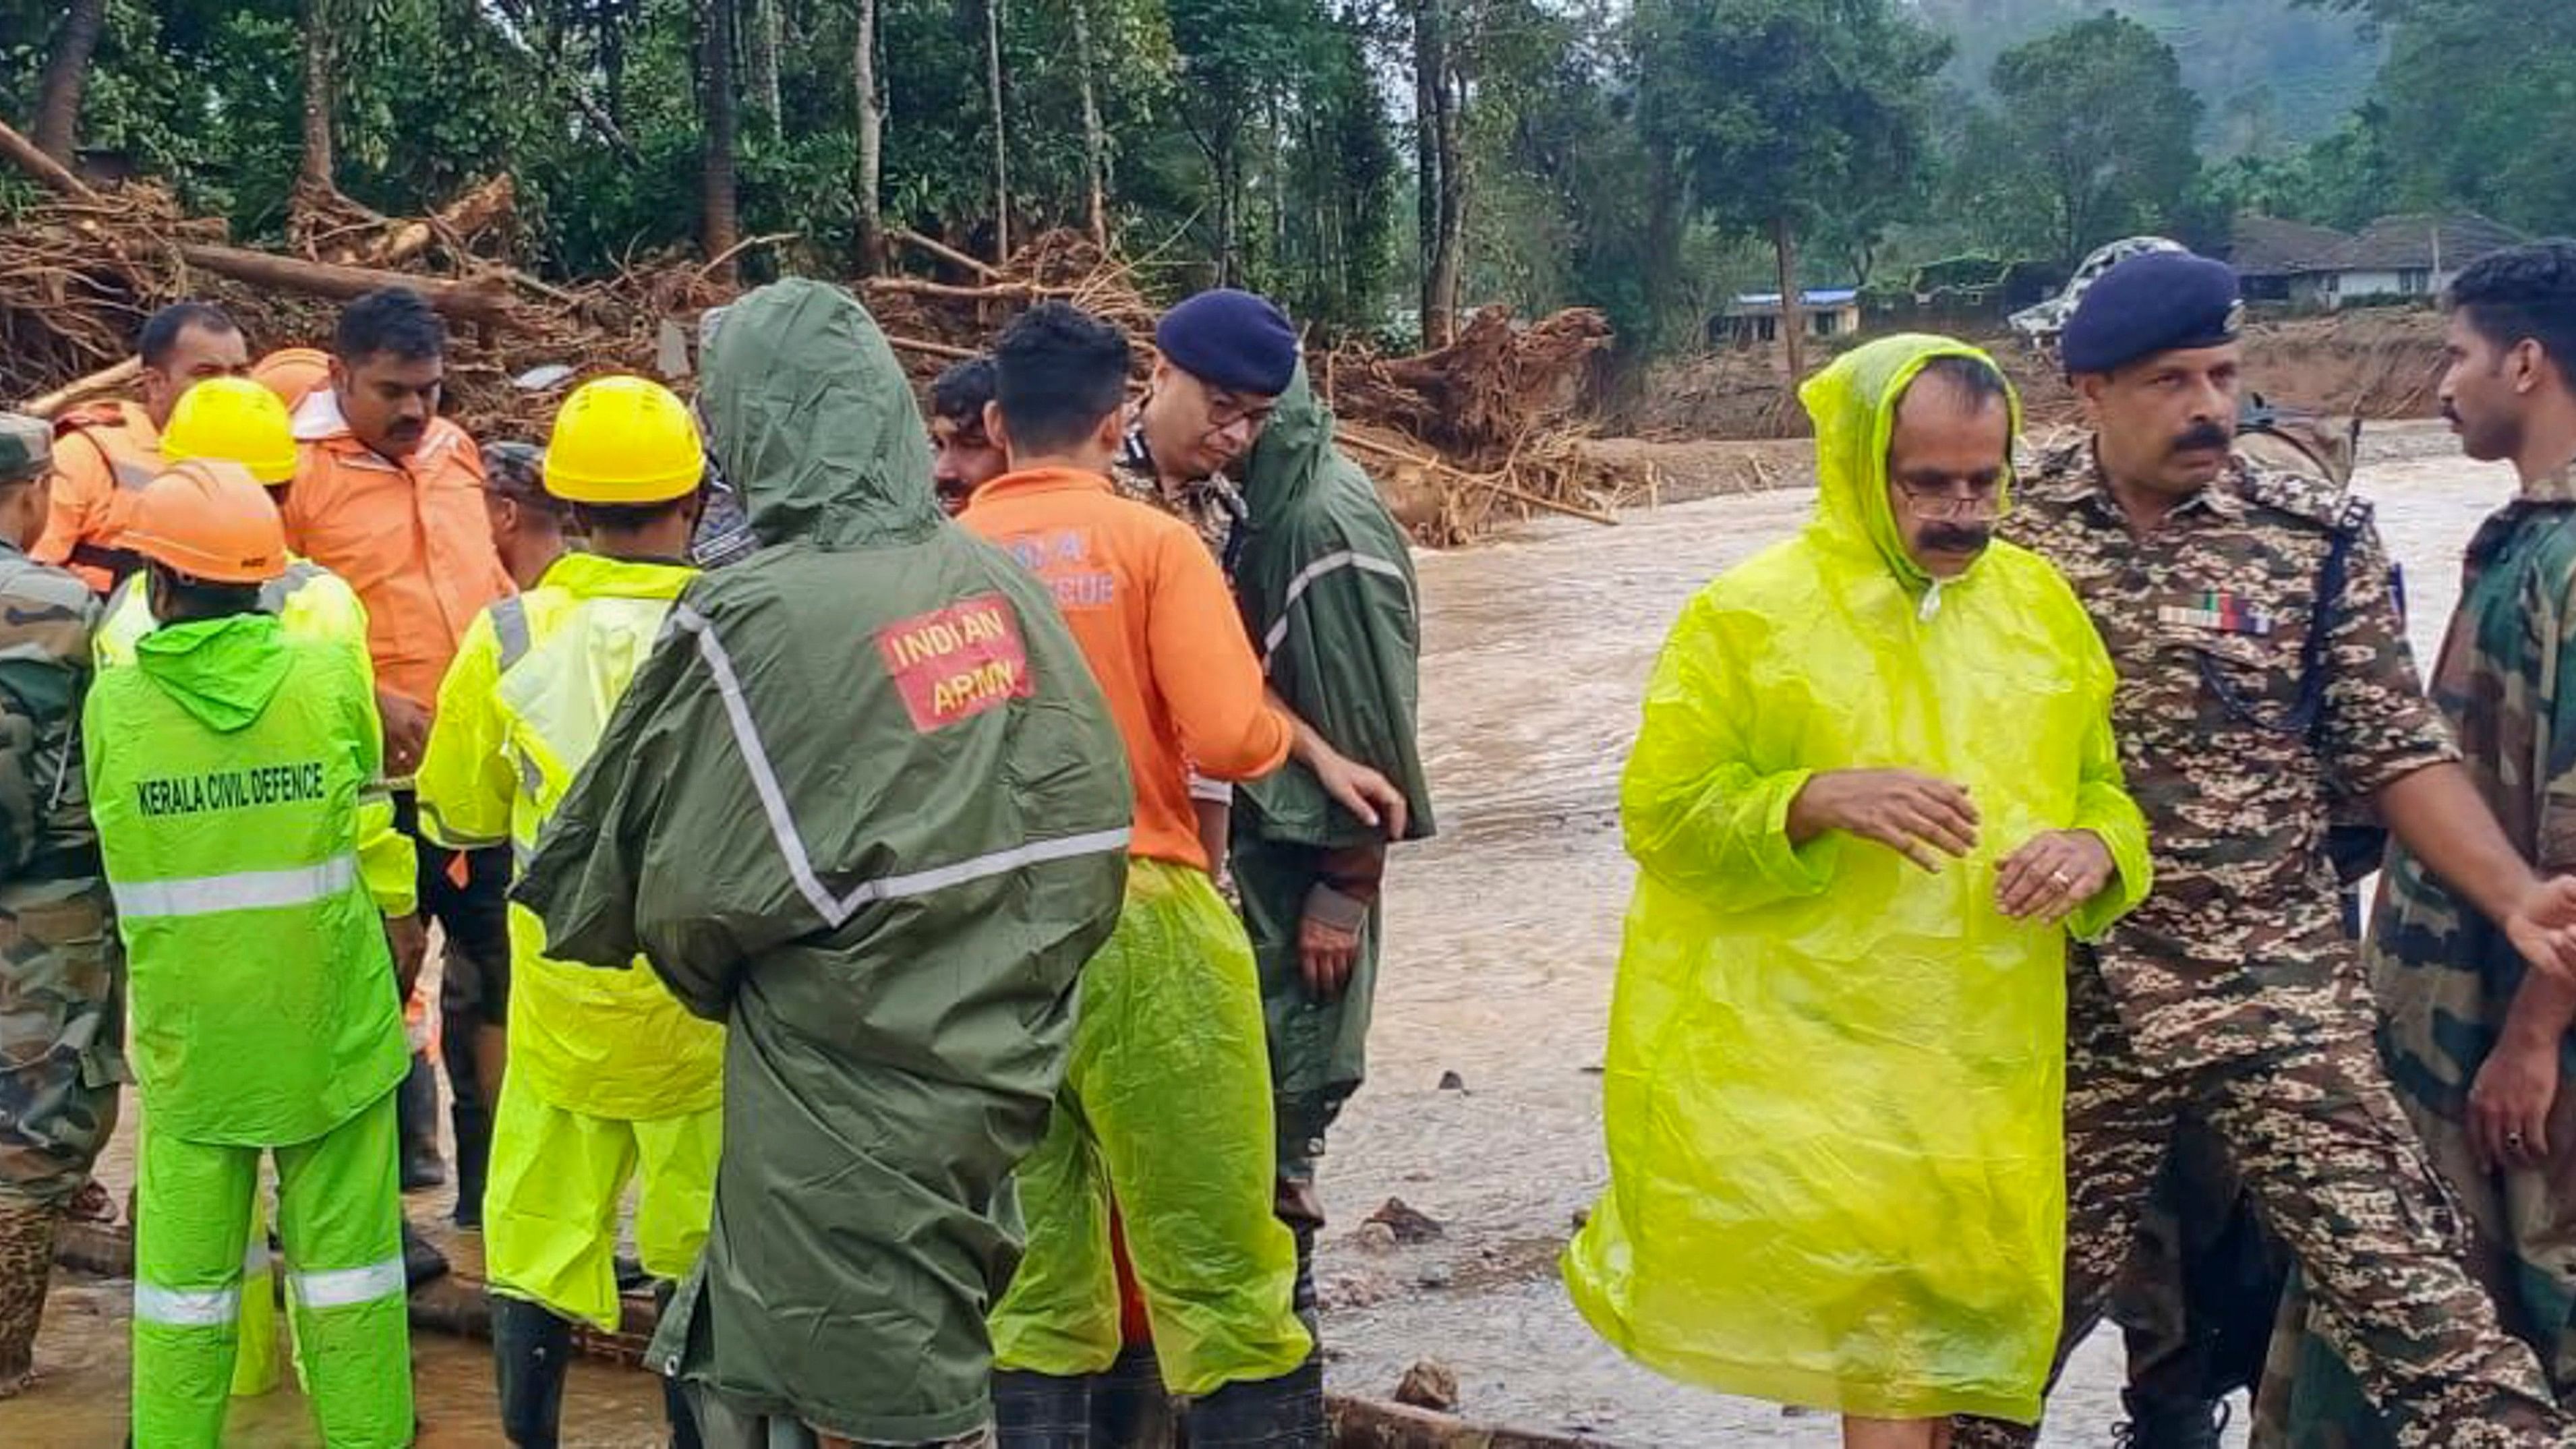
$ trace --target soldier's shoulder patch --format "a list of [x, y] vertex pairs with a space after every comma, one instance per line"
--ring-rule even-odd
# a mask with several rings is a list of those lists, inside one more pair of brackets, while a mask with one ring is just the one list
[[2373, 517], [2370, 503], [2332, 482], [2242, 460], [2238, 489], [2250, 503], [2332, 531], [2346, 532], [2368, 527]]

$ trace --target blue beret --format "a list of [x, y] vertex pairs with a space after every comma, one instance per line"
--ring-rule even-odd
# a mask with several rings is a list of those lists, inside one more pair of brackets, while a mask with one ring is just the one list
[[1156, 329], [1156, 345], [1169, 362], [1205, 382], [1224, 389], [1270, 397], [1286, 392], [1299, 361], [1298, 337], [1285, 314], [1269, 300], [1241, 290], [1219, 289], [1199, 293], [1167, 311]]
[[2228, 264], [2184, 252], [2152, 252], [2129, 257], [2103, 273], [2087, 288], [2063, 330], [2058, 351], [2068, 374], [2108, 373], [2161, 352], [2217, 346], [2237, 339], [2244, 313], [2236, 273]]

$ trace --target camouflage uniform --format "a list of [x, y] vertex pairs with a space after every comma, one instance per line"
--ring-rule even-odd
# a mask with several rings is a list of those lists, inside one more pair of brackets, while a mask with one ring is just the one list
[[[2388, 564], [2365, 506], [2322, 484], [2238, 462], [2141, 540], [2132, 534], [2086, 443], [2049, 456], [2025, 485], [2004, 533], [2054, 561], [2084, 599], [2123, 677], [2114, 710], [2131, 790], [2150, 820], [2158, 891], [2098, 946], [2076, 952], [2069, 986], [2067, 1347], [2091, 1332], [2128, 1254], [2180, 1112], [2195, 1111], [2223, 1138], [2266, 1220], [2309, 1274], [2321, 1330], [2358, 1364], [2406, 1447], [2556, 1444], [2561, 1426], [2530, 1351], [2503, 1332], [2489, 1300], [2460, 1264], [2466, 1241], [2453, 1200], [2427, 1163], [2369, 1042], [2373, 1013], [2324, 848], [2333, 790], [2366, 797], [2412, 772], [2457, 758], [2444, 725], [2421, 692], [2390, 594]], [[2032, 1431], [1980, 1421], [1964, 1425], [1963, 1445], [2030, 1443]], [[2333, 627], [2310, 647], [2308, 624], [2321, 592], [2331, 594]], [[2340, 582], [2322, 585], [2341, 536]]]
[[[0, 1397], [23, 1384], [43, 1304], [56, 1230], [64, 1208], [82, 1188], [115, 1123], [122, 1064], [122, 955], [87, 807], [77, 724], [90, 669], [90, 636], [100, 608], [88, 588], [72, 574], [31, 561], [12, 539], [0, 538]], [[48, 431], [36, 420], [0, 413], [0, 483], [24, 479], [46, 467]]]
[[[2239, 1389], [2254, 1390], [2265, 1372], [2265, 1352], [2286, 1285], [2287, 1256], [2263, 1226], [2223, 1143], [2204, 1121], [2185, 1113], [2164, 1171], [2143, 1215], [2136, 1247], [2111, 1299], [2110, 1318], [2121, 1327], [2128, 1356], [2127, 1406], [2133, 1439], [2140, 1449], [2213, 1443], [2218, 1402]], [[2347, 488], [2357, 461], [2358, 420], [2271, 405], [2254, 394], [2240, 407], [2235, 450], [2252, 463]], [[2343, 882], [2346, 928], [2358, 940], [2361, 925], [2356, 881], [2377, 868], [2385, 839], [2370, 804], [2338, 795], [2327, 845]]]
[[[2391, 852], [2365, 958], [2379, 1013], [2379, 1047], [2388, 1075], [2441, 1175], [2465, 1207], [2474, 1241], [2469, 1263], [2511, 1330], [2532, 1345], [2561, 1397], [2576, 1387], [2576, 1181], [2567, 1171], [2576, 1158], [2576, 1103], [2563, 1087], [2552, 1121], [2553, 1160], [2537, 1169], [2490, 1172], [2481, 1166], [2465, 1125], [2468, 1093], [2500, 1031], [2526, 967], [2498, 929], [2439, 883], [2402, 846]], [[2450, 720], [2484, 799], [2517, 849], [2543, 873], [2576, 872], [2576, 688], [2566, 684], [2576, 670], [2576, 478], [2564, 473], [2526, 485], [2518, 499], [2489, 518], [2468, 547], [2461, 598], [2433, 678], [2433, 697]], [[2267, 1379], [2264, 1443], [2320, 1449], [2392, 1442], [2332, 1346], [2308, 1331], [2296, 1303], [2283, 1311], [2284, 1332]]]
[[1159, 509], [1188, 523], [1208, 547], [1230, 579], [1248, 509], [1239, 489], [1221, 473], [1185, 484], [1177, 495], [1165, 491], [1140, 426], [1131, 426], [1112, 468], [1111, 479], [1119, 494]]

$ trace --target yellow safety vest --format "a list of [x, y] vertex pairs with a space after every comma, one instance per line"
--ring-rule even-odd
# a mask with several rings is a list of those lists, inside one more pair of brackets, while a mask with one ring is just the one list
[[[431, 736], [415, 781], [423, 833], [450, 849], [475, 849], [508, 843], [521, 864], [532, 855], [540, 832], [598, 745], [613, 712], [694, 570], [571, 553], [551, 566], [536, 589], [496, 602], [473, 622], [440, 690]], [[541, 924], [515, 903], [508, 914], [514, 966], [508, 1025], [511, 1075], [551, 1106], [595, 1116], [644, 1121], [707, 1110], [720, 1100], [722, 1027], [690, 1015], [640, 960], [627, 970], [604, 970], [548, 959]]]

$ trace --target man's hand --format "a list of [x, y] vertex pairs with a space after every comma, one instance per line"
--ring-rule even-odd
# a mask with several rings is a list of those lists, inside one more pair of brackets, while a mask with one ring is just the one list
[[2560, 1058], [2557, 1041], [2544, 1037], [2535, 1039], [2508, 1030], [2498, 1042], [2475, 1077], [2468, 1101], [2467, 1123], [2472, 1144], [2488, 1171], [2539, 1166], [2549, 1153], [2548, 1122], [2559, 1086]]
[[1356, 762], [1327, 747], [1319, 751], [1309, 767], [1327, 794], [1346, 810], [1370, 827], [1381, 827], [1387, 840], [1401, 840], [1408, 822], [1408, 803], [1404, 793], [1379, 771]]
[[1319, 1001], [1333, 1001], [1344, 993], [1356, 965], [1369, 906], [1367, 901], [1343, 893], [1328, 883], [1319, 883], [1309, 891], [1299, 926], [1298, 945], [1302, 973], [1310, 994]]
[[404, 695], [381, 688], [378, 692], [379, 709], [384, 731], [385, 770], [390, 777], [408, 777], [418, 769], [432, 722], [432, 711]]
[[2117, 868], [2107, 847], [2091, 830], [2050, 831], [2036, 836], [2002, 862], [1998, 870], [1996, 900], [2001, 912], [2010, 918], [2059, 923], [2108, 885]]
[[395, 918], [386, 918], [387, 941], [392, 952], [400, 999], [406, 1003], [410, 1000], [425, 962], [428, 943], [427, 924], [416, 914]]
[[1829, 830], [1840, 830], [1894, 848], [1926, 872], [1938, 873], [1942, 856], [1963, 857], [1976, 846], [1979, 816], [1965, 789], [1952, 782], [1905, 769], [1857, 769], [1818, 773], [1809, 779], [1788, 811], [1787, 829], [1791, 842], [1802, 845]]
[[2509, 941], [2528, 964], [2560, 980], [2576, 982], [2576, 876], [2557, 876], [2536, 880], [2516, 898], [2511, 912], [2501, 924]]

